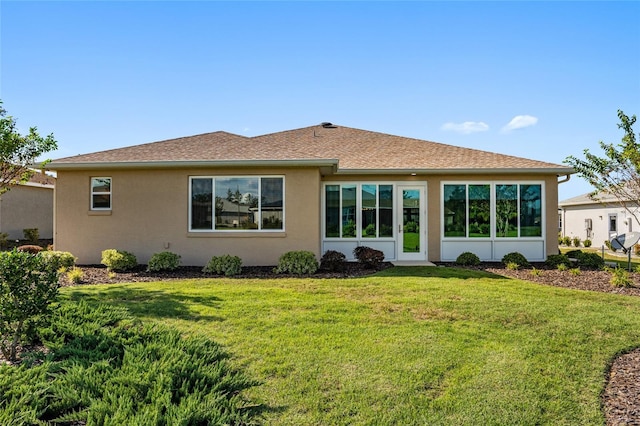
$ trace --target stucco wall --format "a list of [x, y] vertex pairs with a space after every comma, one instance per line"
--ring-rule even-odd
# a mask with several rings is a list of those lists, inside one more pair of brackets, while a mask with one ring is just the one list
[[[202, 169], [136, 170], [104, 170], [99, 172], [79, 171], [59, 171], [57, 178], [55, 232], [55, 249], [73, 252], [80, 264], [99, 264], [102, 250], [112, 248], [130, 251], [136, 255], [139, 263], [145, 264], [154, 253], [166, 250], [182, 255], [182, 265], [205, 265], [213, 255], [230, 254], [240, 256], [244, 265], [274, 265], [282, 253], [291, 250], [310, 250], [320, 257], [320, 175], [317, 169]], [[285, 177], [285, 230], [281, 232], [188, 232], [189, 176], [217, 176], [254, 176], [281, 175]], [[105, 212], [90, 211], [90, 178], [99, 176], [112, 177], [112, 210]]]
[[[621, 234], [633, 231], [640, 231], [640, 226], [637, 221], [632, 215], [619, 205], [594, 203], [594, 204], [575, 206], [565, 206], [561, 212], [562, 218], [562, 235], [573, 238], [577, 236], [583, 241], [588, 237], [591, 239], [593, 247], [601, 247], [606, 240], [610, 240], [612, 233], [609, 232], [609, 215], [616, 215], [617, 219], [617, 234]], [[588, 235], [585, 225], [585, 219], [591, 219], [592, 229]]]
[[23, 229], [28, 228], [38, 228], [40, 238], [45, 239], [49, 239], [53, 238], [53, 206], [54, 190], [50, 187], [33, 186], [20, 185], [14, 187], [9, 191], [0, 196], [0, 232], [7, 233], [9, 239], [24, 239]]

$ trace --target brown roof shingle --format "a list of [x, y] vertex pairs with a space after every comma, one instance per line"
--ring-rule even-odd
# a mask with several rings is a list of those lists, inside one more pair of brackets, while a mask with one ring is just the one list
[[572, 168], [556, 164], [416, 139], [340, 126], [326, 127], [322, 125], [308, 127], [252, 137], [246, 137], [221, 131], [63, 158], [52, 161], [47, 167], [53, 170], [78, 167], [133, 166], [140, 167], [153, 165], [223, 163], [285, 162], [323, 161], [336, 164], [338, 173], [343, 172], [405, 171], [414, 170], [418, 172], [493, 171], [541, 171], [561, 173], [572, 173]]

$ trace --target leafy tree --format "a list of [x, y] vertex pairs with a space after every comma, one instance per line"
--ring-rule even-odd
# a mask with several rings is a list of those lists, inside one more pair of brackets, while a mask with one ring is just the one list
[[601, 157], [591, 153], [588, 149], [584, 150], [585, 160], [570, 155], [563, 161], [575, 169], [578, 175], [590, 183], [596, 189], [588, 195], [595, 201], [601, 201], [605, 195], [611, 195], [638, 221], [635, 209], [640, 203], [640, 147], [637, 142], [633, 129], [636, 120], [636, 116], [629, 117], [618, 109], [618, 116], [620, 120], [618, 127], [625, 133], [620, 144], [615, 145], [599, 141], [600, 146], [604, 152], [605, 156]]
[[52, 134], [45, 137], [39, 135], [36, 127], [31, 127], [28, 134], [22, 136], [16, 128], [16, 120], [11, 116], [7, 116], [6, 110], [2, 106], [2, 101], [0, 101], [0, 194], [6, 192], [15, 184], [28, 181], [34, 171], [28, 168], [43, 154], [57, 149], [57, 143]]

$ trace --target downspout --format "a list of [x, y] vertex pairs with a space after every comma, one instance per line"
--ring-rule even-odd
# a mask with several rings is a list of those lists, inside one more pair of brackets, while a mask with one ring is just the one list
[[[566, 225], [566, 211], [563, 207], [562, 210], [562, 227], [561, 232], [563, 237], [564, 236], [566, 235], [565, 229]], [[558, 185], [564, 183], [568, 182], [570, 179], [571, 174], [565, 174], [564, 179], [560, 180], [557, 181]]]
[[562, 180], [558, 180], [558, 182], [556, 183], [561, 184], [567, 182], [570, 180], [570, 176], [572, 175], [569, 174], [567, 174], [563, 177], [566, 177]]

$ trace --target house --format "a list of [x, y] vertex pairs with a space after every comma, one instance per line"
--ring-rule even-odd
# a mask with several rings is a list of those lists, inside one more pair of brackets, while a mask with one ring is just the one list
[[57, 159], [46, 165], [57, 172], [55, 235], [55, 249], [73, 252], [83, 264], [99, 263], [101, 251], [110, 247], [134, 252], [142, 264], [153, 254], [167, 249], [181, 255], [184, 265], [205, 265], [213, 255], [239, 255], [245, 265], [275, 265], [282, 254], [292, 250], [308, 250], [320, 257], [326, 250], [338, 250], [352, 260], [355, 246], [368, 246], [383, 251], [387, 260], [402, 262], [453, 261], [461, 252], [472, 251], [484, 260], [500, 260], [506, 253], [518, 251], [534, 262], [544, 260], [548, 254], [557, 253], [557, 184], [574, 171], [562, 165], [324, 123], [313, 126], [247, 138], [221, 131]]
[[579, 196], [567, 199], [559, 202], [560, 226], [560, 232], [562, 236], [577, 237], [582, 241], [589, 239], [594, 247], [600, 247], [617, 235], [640, 230], [637, 219], [633, 217], [632, 212], [639, 218], [640, 208], [633, 205], [629, 206], [631, 211], [627, 211], [613, 195], [607, 194], [601, 194], [598, 201], [593, 200], [587, 193]]
[[24, 239], [24, 234], [23, 230], [29, 228], [37, 228], [41, 239], [53, 239], [53, 206], [55, 178], [36, 171], [27, 182], [14, 185], [11, 189], [0, 196], [0, 233], [6, 233], [8, 239], [13, 240]]

